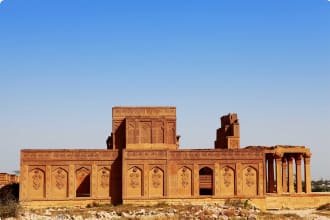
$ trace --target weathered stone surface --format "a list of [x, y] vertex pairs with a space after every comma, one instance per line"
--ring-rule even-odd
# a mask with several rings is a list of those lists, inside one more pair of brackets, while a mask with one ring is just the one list
[[[237, 114], [229, 114], [221, 117], [221, 127], [217, 131], [215, 145], [215, 149], [196, 149], [178, 150], [179, 136], [176, 132], [176, 107], [114, 107], [112, 118], [112, 131], [107, 141], [107, 149], [103, 150], [21, 150], [21, 168], [20, 201], [23, 206], [46, 206], [51, 204], [56, 206], [77, 205], [82, 206], [93, 203], [148, 203], [186, 201], [186, 202], [215, 201], [223, 201], [228, 198], [257, 201], [258, 205], [265, 208], [276, 204], [271, 198], [268, 203], [266, 198], [276, 196], [280, 197], [287, 193], [291, 195], [305, 193], [306, 199], [310, 192], [310, 150], [303, 146], [287, 146], [279, 145], [272, 147], [251, 146], [244, 148], [240, 148], [240, 139], [239, 122]], [[235, 216], [238, 210], [234, 211], [228, 209], [221, 214], [232, 212]], [[297, 180], [297, 191], [293, 186], [293, 179]], [[191, 215], [200, 215], [199, 211], [195, 210]], [[212, 210], [212, 214], [220, 215], [217, 210]], [[300, 168], [304, 159], [304, 169]], [[292, 168], [296, 167], [297, 171], [293, 172]], [[306, 180], [303, 186], [302, 179]], [[141, 212], [135, 215], [143, 215]]]

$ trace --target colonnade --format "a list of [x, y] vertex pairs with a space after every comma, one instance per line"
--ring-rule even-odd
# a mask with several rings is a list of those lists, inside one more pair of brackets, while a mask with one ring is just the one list
[[[266, 154], [266, 181], [267, 185], [266, 190], [267, 193], [303, 193], [301, 192], [310, 193], [311, 191], [310, 163], [310, 155], [302, 153], [288, 153], [280, 154], [274, 153], [276, 154]], [[304, 181], [302, 181], [302, 160], [304, 164]], [[295, 167], [295, 173], [293, 168]]]

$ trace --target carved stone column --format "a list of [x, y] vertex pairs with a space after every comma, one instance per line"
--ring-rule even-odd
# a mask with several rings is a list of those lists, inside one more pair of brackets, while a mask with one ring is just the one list
[[276, 162], [276, 187], [277, 187], [276, 189], [278, 194], [282, 193], [282, 170], [281, 166], [282, 162], [282, 155], [280, 154], [276, 154], [275, 158]]
[[305, 189], [306, 193], [310, 193], [311, 191], [311, 185], [310, 168], [310, 154], [305, 154], [304, 157], [304, 162], [305, 178]]
[[287, 161], [285, 157], [283, 158], [282, 159], [282, 188], [283, 192], [288, 192], [287, 177]]
[[301, 193], [302, 191], [302, 186], [301, 171], [301, 162], [302, 156], [303, 155], [299, 154], [295, 157], [296, 165], [296, 181], [297, 189], [297, 193]]
[[273, 159], [272, 157], [267, 159], [268, 165], [268, 191], [269, 193], [273, 193], [274, 191], [274, 170]]
[[288, 173], [289, 187], [289, 191], [290, 193], [294, 193], [294, 183], [293, 168], [293, 158], [294, 157], [290, 156], [288, 158]]

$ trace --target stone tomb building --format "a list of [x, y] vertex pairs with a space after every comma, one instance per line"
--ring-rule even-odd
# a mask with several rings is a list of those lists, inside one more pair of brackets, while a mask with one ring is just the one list
[[107, 149], [43, 150], [21, 150], [21, 164], [20, 203], [26, 206], [83, 205], [93, 202], [109, 202], [115, 204], [173, 202], [182, 202], [201, 203], [207, 201], [217, 201], [222, 202], [227, 199], [249, 199], [261, 208], [304, 207], [312, 207], [329, 201], [329, 195], [316, 195], [311, 193], [310, 162], [311, 153], [309, 149], [303, 146], [275, 146], [271, 147], [257, 146], [250, 146], [240, 149], [240, 130], [237, 114], [229, 114], [221, 117], [221, 126], [216, 132], [216, 137], [214, 149], [190, 149], [178, 150], [180, 136], [176, 134], [176, 107], [113, 107], [112, 112], [112, 131], [107, 140]]
[[6, 185], [13, 183], [18, 183], [19, 181], [19, 176], [15, 175], [16, 174], [0, 173], [0, 188]]

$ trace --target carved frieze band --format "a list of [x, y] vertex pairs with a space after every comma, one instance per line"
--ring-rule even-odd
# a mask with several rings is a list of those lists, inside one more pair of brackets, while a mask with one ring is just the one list
[[166, 159], [167, 155], [167, 151], [127, 151], [127, 158], [130, 159], [156, 159], [154, 158], [161, 159]]
[[176, 111], [175, 107], [161, 108], [145, 108], [141, 107], [141, 108], [136, 107], [134, 108], [113, 108], [113, 114], [112, 112], [113, 118], [132, 116], [158, 116], [156, 117], [163, 116], [176, 116]]
[[169, 159], [175, 159], [173, 160], [181, 159], [185, 159], [183, 160], [190, 159], [232, 159], [233, 157], [237, 159], [263, 159], [263, 154], [255, 151], [204, 151], [200, 152], [196, 151], [170, 151], [168, 157], [169, 155]]
[[118, 156], [118, 152], [116, 151], [106, 151], [108, 150], [100, 151], [87, 151], [75, 150], [65, 151], [67, 150], [61, 151], [55, 151], [47, 150], [43, 151], [37, 150], [30, 150], [26, 152], [22, 151], [21, 155], [21, 159], [24, 161], [25, 160], [29, 161], [34, 160], [47, 160], [45, 161], [54, 160], [62, 160], [60, 161], [67, 160], [115, 160]]
[[154, 158], [161, 159], [184, 160], [207, 159], [215, 159], [213, 160], [222, 159], [231, 159], [234, 157], [237, 159], [263, 159], [264, 154], [254, 151], [233, 151], [235, 152], [227, 151], [172, 151], [155, 151], [157, 150], [149, 151], [135, 151], [129, 150], [131, 151], [126, 151], [126, 159], [156, 159]]

